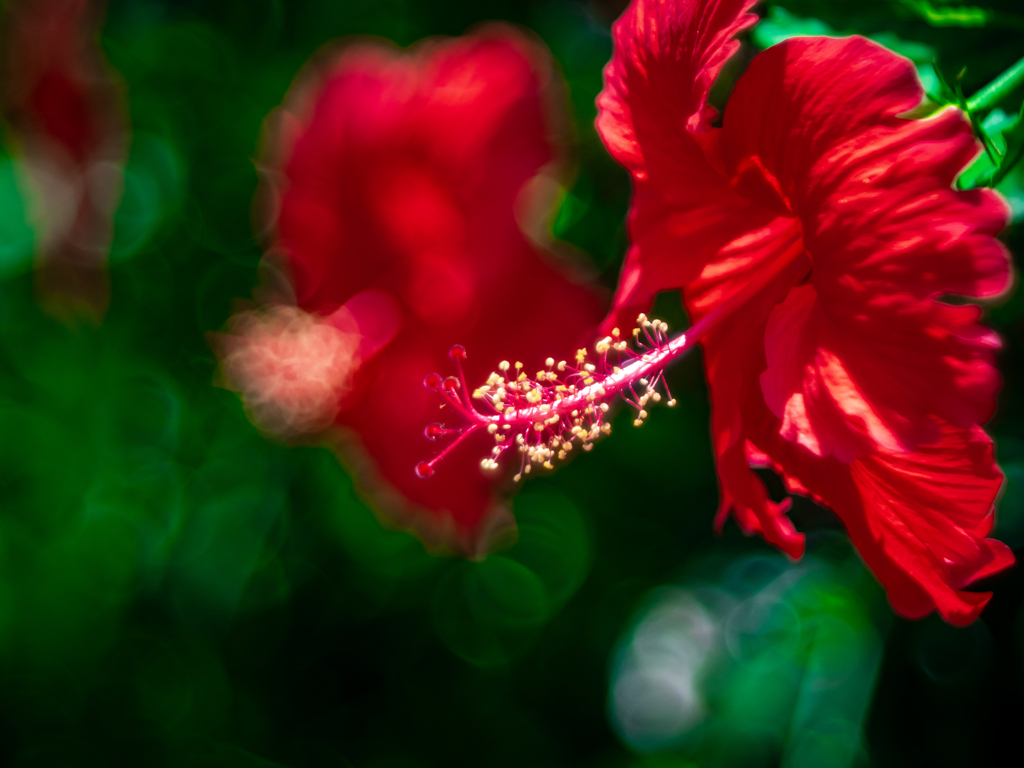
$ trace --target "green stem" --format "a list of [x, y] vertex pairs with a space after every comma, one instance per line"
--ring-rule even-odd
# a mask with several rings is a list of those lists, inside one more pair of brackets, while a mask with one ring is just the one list
[[973, 112], [985, 110], [993, 106], [1024, 81], [1024, 57], [975, 94], [967, 103], [969, 110]]

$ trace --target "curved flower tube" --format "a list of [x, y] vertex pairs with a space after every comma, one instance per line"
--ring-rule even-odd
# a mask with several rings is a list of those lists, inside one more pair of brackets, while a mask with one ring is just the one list
[[810, 496], [839, 514], [864, 560], [884, 585], [896, 612], [914, 618], [935, 610], [953, 624], [971, 623], [991, 596], [964, 588], [1010, 565], [1014, 558], [1006, 546], [987, 537], [1002, 480], [989, 439], [978, 425], [991, 417], [1000, 380], [993, 361], [1000, 340], [979, 323], [980, 309], [943, 301], [949, 295], [991, 299], [1006, 291], [1012, 278], [1007, 250], [995, 237], [1008, 221], [1007, 204], [992, 190], [955, 191], [951, 183], [979, 151], [966, 117], [951, 107], [924, 121], [907, 118], [924, 96], [912, 63], [865, 39], [796, 38], [760, 53], [738, 81], [718, 128], [706, 95], [723, 64], [738, 46], [733, 36], [753, 23], [752, 0], [635, 0], [614, 26], [615, 50], [599, 100], [598, 130], [615, 158], [631, 171], [635, 192], [630, 218], [631, 245], [606, 329], [634, 319], [660, 290], [681, 288], [690, 317], [697, 324], [768, 271], [776, 275], [708, 330], [702, 341], [713, 408], [712, 427], [722, 494], [718, 525], [731, 513], [746, 533], [758, 532], [793, 558], [802, 555], [803, 540], [785, 514], [789, 502], [773, 503], [751, 467], [772, 466], [791, 492]]
[[560, 114], [549, 92], [555, 84], [546, 50], [516, 30], [496, 25], [458, 39], [425, 42], [406, 54], [378, 41], [355, 41], [320, 54], [296, 82], [284, 106], [269, 120], [258, 214], [270, 240], [266, 263], [285, 274], [284, 290], [296, 306], [241, 316], [217, 342], [229, 386], [241, 392], [251, 417], [263, 430], [292, 439], [336, 425], [343, 436], [335, 440], [360, 489], [390, 518], [415, 529], [430, 544], [473, 554], [484, 551], [497, 529], [510, 523], [500, 488], [507, 478], [482, 472], [473, 445], [462, 447], [427, 481], [412, 472], [426, 445], [423, 428], [437, 403], [422, 385], [424, 372], [446, 365], [452, 338], [464, 341], [474, 352], [464, 362], [468, 376], [483, 376], [499, 362], [478, 352], [502, 348], [538, 367], [550, 351], [568, 352], [593, 338], [603, 309], [596, 295], [555, 268], [523, 233], [525, 211], [537, 209], [530, 180], [558, 170]]

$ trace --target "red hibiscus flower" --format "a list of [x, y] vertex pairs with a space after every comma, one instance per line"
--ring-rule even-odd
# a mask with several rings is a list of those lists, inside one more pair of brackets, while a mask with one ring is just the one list
[[121, 171], [127, 146], [127, 128], [118, 87], [103, 58], [98, 39], [105, 4], [97, 0], [13, 0], [7, 4], [2, 20], [2, 94], [0, 102], [5, 120], [11, 125], [33, 192], [32, 213], [38, 233], [37, 286], [43, 308], [68, 322], [80, 317], [95, 321], [102, 319], [110, 299], [106, 263], [112, 232], [112, 217], [121, 196]]
[[722, 495], [718, 524], [731, 512], [745, 532], [758, 532], [794, 558], [802, 555], [803, 541], [785, 514], [789, 502], [773, 503], [751, 466], [773, 466], [791, 492], [810, 496], [839, 514], [864, 560], [885, 586], [896, 612], [914, 618], [935, 610], [954, 625], [972, 622], [991, 596], [963, 589], [1014, 562], [1007, 546], [986, 537], [993, 523], [993, 505], [1002, 483], [990, 440], [977, 425], [991, 416], [1000, 379], [992, 363], [999, 339], [980, 324], [978, 307], [942, 301], [946, 295], [991, 298], [1007, 290], [1011, 275], [1007, 251], [994, 237], [1008, 222], [1007, 206], [989, 190], [953, 191], [952, 181], [979, 151], [965, 116], [950, 107], [925, 120], [906, 117], [922, 103], [923, 93], [912, 63], [865, 39], [793, 38], [758, 55], [738, 80], [718, 128], [706, 94], [724, 63], [739, 47], [733, 36], [755, 22], [751, 0], [636, 0], [614, 26], [615, 55], [606, 69], [597, 127], [612, 154], [633, 173], [635, 195], [630, 220], [632, 242], [608, 326], [631, 322], [659, 290], [681, 288], [691, 318], [700, 325], [713, 410], [712, 428]]
[[478, 446], [461, 446], [428, 478], [417, 477], [414, 468], [430, 449], [423, 426], [437, 416], [437, 398], [423, 386], [425, 373], [450, 367], [449, 351], [456, 340], [471, 351], [464, 364], [469, 376], [481, 376], [498, 364], [485, 353], [497, 349], [539, 367], [551, 347], [568, 352], [592, 336], [603, 310], [593, 292], [574, 283], [542, 257], [520, 227], [536, 203], [530, 182], [558, 162], [552, 74], [545, 51], [513, 29], [496, 27], [459, 39], [426, 42], [407, 54], [378, 42], [355, 42], [314, 61], [270, 124], [263, 203], [270, 225], [269, 261], [283, 266], [297, 306], [240, 315], [219, 344], [227, 380], [242, 393], [251, 416], [265, 430], [288, 435], [308, 433], [332, 422], [344, 428], [343, 453], [364, 492], [387, 513], [418, 529], [425, 538], [472, 554], [481, 551], [495, 527], [508, 520], [496, 488], [508, 478], [481, 470]]

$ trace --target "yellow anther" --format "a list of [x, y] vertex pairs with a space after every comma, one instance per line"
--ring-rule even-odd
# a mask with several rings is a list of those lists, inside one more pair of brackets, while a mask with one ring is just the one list
[[668, 408], [669, 407], [673, 407], [675, 406], [677, 401], [674, 399], [670, 399], [667, 403]]
[[616, 327], [612, 329], [611, 333], [612, 337], [617, 338], [621, 337], [620, 336], [620, 331], [618, 327]]
[[499, 363], [499, 369], [503, 372], [507, 372], [510, 366], [509, 362], [506, 360]]
[[487, 429], [488, 433], [492, 434], [492, 435], [496, 433], [498, 429], [498, 425], [496, 423], [492, 423], [488, 425]]
[[558, 363], [557, 368], [558, 371], [564, 371], [566, 366], [566, 361], [563, 360]]

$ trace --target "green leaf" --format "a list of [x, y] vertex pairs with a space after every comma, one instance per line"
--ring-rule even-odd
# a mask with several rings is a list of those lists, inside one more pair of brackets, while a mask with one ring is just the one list
[[932, 26], [941, 27], [953, 27], [970, 28], [983, 27], [989, 22], [990, 12], [973, 6], [964, 6], [940, 8], [935, 7], [929, 0], [901, 0], [901, 4], [914, 12]]
[[760, 49], [765, 49], [785, 40], [797, 36], [837, 36], [836, 32], [823, 21], [812, 18], [801, 18], [778, 6], [773, 6], [768, 11], [768, 15], [755, 28], [752, 33], [752, 40]]

